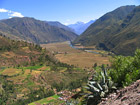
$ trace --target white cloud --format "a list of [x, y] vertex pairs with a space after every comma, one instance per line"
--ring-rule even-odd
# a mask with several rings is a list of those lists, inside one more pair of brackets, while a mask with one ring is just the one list
[[11, 17], [24, 17], [21, 13], [17, 12], [13, 12], [9, 14]]
[[1, 7], [0, 12], [8, 12], [8, 10], [2, 8]]
[[0, 13], [8, 13], [9, 18], [16, 17], [24, 17], [21, 13], [9, 10], [8, 10], [1, 8], [0, 9]]

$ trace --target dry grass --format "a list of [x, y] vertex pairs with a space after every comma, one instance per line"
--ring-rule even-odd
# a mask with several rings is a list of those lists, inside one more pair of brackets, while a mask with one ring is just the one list
[[54, 43], [46, 44], [42, 44], [41, 46], [52, 52], [65, 53], [65, 52], [70, 53], [78, 53], [82, 51], [74, 49], [69, 46], [68, 42], [62, 42], [60, 43]]
[[17, 74], [21, 72], [21, 69], [9, 68], [6, 69], [0, 74], [5, 75], [11, 76]]
[[26, 76], [23, 76], [19, 75], [19, 76], [8, 78], [7, 80], [13, 81], [14, 84], [18, 84], [21, 83], [22, 85], [22, 81], [26, 79]]
[[50, 70], [50, 67], [48, 66], [44, 66], [40, 68], [37, 70], [45, 71], [46, 70]]
[[[52, 52], [60, 52], [56, 54], [55, 57], [60, 61], [64, 63], [66, 63], [72, 65], [73, 65], [84, 68], [87, 67], [91, 68], [94, 64], [95, 63], [99, 64], [97, 65], [106, 64], [110, 64], [109, 59], [111, 58], [107, 57], [102, 57], [102, 55], [98, 54], [90, 53], [75, 49], [70, 47], [68, 43], [69, 42], [64, 42], [60, 43], [56, 43], [48, 44], [40, 45], [43, 47], [51, 51]], [[96, 52], [102, 52], [104, 51], [99, 51], [99, 50]], [[95, 48], [93, 45], [91, 48]], [[94, 51], [96, 51], [95, 49]], [[81, 46], [80, 47], [81, 49]], [[68, 53], [65, 53], [66, 52]]]
[[5, 53], [1, 54], [2, 56], [7, 58], [11, 58], [17, 55], [14, 54], [16, 53], [10, 52], [3, 52]]
[[30, 69], [26, 69], [24, 73], [25, 77], [26, 76], [31, 73], [31, 70]]
[[66, 55], [62, 54], [57, 54], [56, 57], [58, 59], [62, 62], [69, 64], [70, 64], [80, 67], [84, 68], [87, 67], [91, 67], [95, 64], [93, 63], [97, 63], [98, 65], [105, 64], [110, 64], [109, 59], [109, 57], [102, 57], [101, 55], [97, 54], [90, 53], [84, 52], [80, 53], [78, 53], [64, 54]]
[[39, 75], [43, 72], [41, 71], [32, 70], [31, 75], [36, 76], [34, 75]]

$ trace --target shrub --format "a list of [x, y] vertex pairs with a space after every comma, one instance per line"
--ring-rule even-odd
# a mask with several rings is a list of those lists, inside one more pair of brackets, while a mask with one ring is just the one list
[[117, 86], [120, 87], [126, 86], [131, 84], [133, 82], [137, 80], [138, 79], [140, 79], [140, 50], [137, 49], [135, 53], [134, 57], [130, 56], [125, 57], [123, 56], [119, 56], [115, 57], [115, 59], [113, 60], [111, 69], [109, 70], [110, 72], [109, 74], [114, 82], [117, 83]]
[[111, 79], [108, 75], [107, 71], [104, 67], [104, 69], [102, 69], [94, 74], [94, 76], [92, 80], [88, 81], [87, 87], [86, 87], [87, 89], [90, 93], [87, 94], [88, 102], [88, 104], [97, 104], [101, 99], [102, 98], [107, 96], [107, 94], [109, 94], [111, 92], [115, 89], [117, 88], [114, 86], [114, 84]]

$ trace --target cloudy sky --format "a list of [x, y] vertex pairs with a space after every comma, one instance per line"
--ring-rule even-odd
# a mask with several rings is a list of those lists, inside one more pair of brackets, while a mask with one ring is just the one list
[[0, 0], [0, 19], [3, 19], [15, 17], [33, 17], [40, 20], [55, 21], [59, 21], [64, 24], [69, 24], [74, 23], [78, 21], [88, 22], [89, 20], [93, 20], [98, 18], [107, 12], [111, 11], [121, 6], [128, 5], [140, 5], [140, 0]]

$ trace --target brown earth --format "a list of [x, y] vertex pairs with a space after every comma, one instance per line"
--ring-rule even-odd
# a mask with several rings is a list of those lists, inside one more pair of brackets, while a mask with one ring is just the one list
[[137, 80], [136, 82], [131, 85], [127, 87], [117, 91], [117, 93], [114, 93], [110, 95], [105, 99], [102, 99], [105, 101], [103, 101], [98, 105], [140, 105], [140, 80]]

